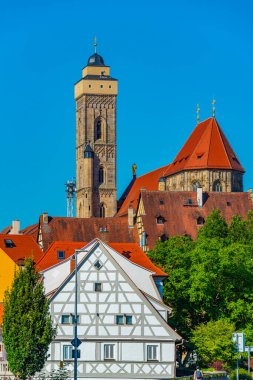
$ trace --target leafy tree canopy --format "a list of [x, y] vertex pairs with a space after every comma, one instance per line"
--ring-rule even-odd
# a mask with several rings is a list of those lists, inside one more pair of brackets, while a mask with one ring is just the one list
[[245, 331], [248, 345], [253, 345], [253, 259], [253, 215], [249, 213], [247, 219], [243, 221], [239, 216], [234, 216], [229, 227], [218, 209], [214, 210], [207, 218], [204, 226], [200, 229], [196, 241], [192, 241], [189, 237], [181, 236], [174, 236], [164, 243], [158, 242], [154, 249], [149, 252], [149, 257], [169, 275], [164, 285], [164, 301], [172, 307], [173, 314], [169, 322], [182, 336], [185, 340], [185, 348], [188, 352], [193, 349], [195, 342], [193, 335], [197, 328], [206, 323], [226, 320], [234, 326], [235, 331]]
[[32, 259], [26, 259], [24, 268], [19, 270], [15, 275], [11, 290], [5, 291], [4, 304], [3, 331], [3, 340], [7, 354], [10, 369], [12, 373], [22, 379], [32, 376], [37, 372], [41, 371], [47, 358], [47, 353], [49, 345], [55, 335], [48, 309], [49, 308], [48, 301], [44, 294], [41, 278], [39, 274], [35, 271]]

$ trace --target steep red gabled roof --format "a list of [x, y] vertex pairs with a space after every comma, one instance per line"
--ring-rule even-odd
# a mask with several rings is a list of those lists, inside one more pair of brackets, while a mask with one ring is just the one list
[[[27, 257], [33, 258], [35, 263], [39, 261], [43, 257], [43, 253], [36, 242], [32, 236], [26, 235], [0, 234], [0, 247], [16, 264], [20, 260], [22, 260]], [[10, 240], [14, 243], [12, 247], [6, 247], [6, 240]]]
[[236, 170], [241, 172], [245, 172], [236, 155], [225, 136], [215, 118], [209, 118], [196, 126], [196, 127], [164, 175], [167, 176], [184, 170], [203, 169], [213, 169]]
[[[156, 267], [139, 246], [138, 244], [134, 243], [108, 243], [109, 246], [128, 259], [134, 263], [154, 272], [156, 275], [163, 276], [167, 276], [160, 268]], [[41, 271], [46, 269], [58, 263], [64, 261], [58, 258], [58, 251], [65, 251], [65, 259], [66, 259], [73, 255], [76, 249], [80, 249], [87, 245], [87, 242], [75, 242], [57, 241], [52, 243], [48, 249], [45, 253], [42, 259], [37, 263], [36, 268]]]
[[117, 215], [119, 216], [126, 215], [128, 211], [128, 209], [130, 205], [130, 203], [135, 210], [137, 207], [138, 200], [140, 191], [140, 189], [144, 188], [147, 190], [158, 190], [158, 184], [159, 178], [164, 176], [164, 173], [168, 170], [171, 165], [167, 165], [165, 166], [157, 169], [153, 171], [141, 176], [137, 178], [136, 179], [127, 196], [125, 200], [119, 210]]

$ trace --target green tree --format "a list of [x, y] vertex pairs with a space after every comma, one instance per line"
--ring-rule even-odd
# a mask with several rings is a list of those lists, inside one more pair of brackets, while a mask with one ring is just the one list
[[11, 290], [6, 290], [4, 299], [3, 336], [3, 340], [7, 354], [10, 369], [14, 375], [23, 380], [33, 375], [42, 369], [46, 360], [49, 345], [55, 334], [55, 330], [52, 326], [52, 322], [49, 312], [49, 306], [47, 298], [45, 297], [41, 277], [35, 270], [31, 259], [26, 258], [24, 268], [19, 270], [15, 275]]
[[194, 347], [192, 337], [193, 332], [199, 325], [224, 319], [231, 322], [235, 327], [235, 331], [246, 331], [247, 344], [251, 344], [253, 336], [253, 296], [252, 292], [253, 286], [253, 246], [252, 241], [248, 236], [252, 235], [253, 223], [252, 214], [244, 221], [237, 217], [233, 217], [232, 224], [229, 228], [218, 210], [214, 210], [207, 219], [206, 225], [201, 230], [195, 242], [184, 236], [174, 236], [164, 243], [159, 242], [149, 254], [150, 258], [168, 274], [168, 278], [164, 283], [164, 301], [172, 307], [173, 311], [169, 321], [170, 325], [175, 328], [184, 339], [184, 345], [179, 349], [188, 355], [184, 355], [186, 363], [190, 352]]
[[206, 219], [204, 226], [200, 229], [198, 234], [198, 238], [226, 238], [228, 235], [228, 226], [224, 218], [223, 218], [219, 209], [214, 209], [211, 213]]
[[211, 321], [205, 324], [203, 323], [198, 326], [193, 332], [192, 337], [192, 342], [195, 346], [200, 364], [207, 367], [211, 365], [217, 360], [222, 361], [225, 369], [229, 367], [234, 364], [235, 360], [234, 348], [231, 337], [233, 332], [235, 331], [235, 327], [232, 323], [225, 319], [221, 319], [216, 321]]

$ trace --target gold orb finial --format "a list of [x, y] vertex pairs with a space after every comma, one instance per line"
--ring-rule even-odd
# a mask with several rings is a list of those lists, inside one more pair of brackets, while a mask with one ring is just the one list
[[197, 124], [201, 123], [200, 122], [200, 107], [198, 103], [196, 107], [196, 111], [197, 117], [196, 116], [197, 121]]
[[94, 45], [93, 43], [94, 47], [94, 53], [98, 52], [97, 51], [97, 39], [98, 38], [94, 37]]
[[212, 103], [212, 117], [215, 117], [216, 111], [216, 106], [215, 108], [216, 100], [217, 99], [213, 98]]

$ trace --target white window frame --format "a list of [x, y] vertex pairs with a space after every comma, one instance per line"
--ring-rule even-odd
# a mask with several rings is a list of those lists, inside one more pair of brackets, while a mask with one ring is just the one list
[[159, 346], [154, 344], [149, 344], [146, 346], [147, 360], [148, 361], [159, 361]]
[[[72, 354], [73, 346], [71, 345], [63, 345], [63, 361], [66, 360], [72, 360]], [[66, 354], [67, 352], [67, 356]]]
[[115, 344], [109, 343], [111, 344], [104, 344], [104, 349], [103, 347], [104, 353], [104, 360], [115, 360]]

